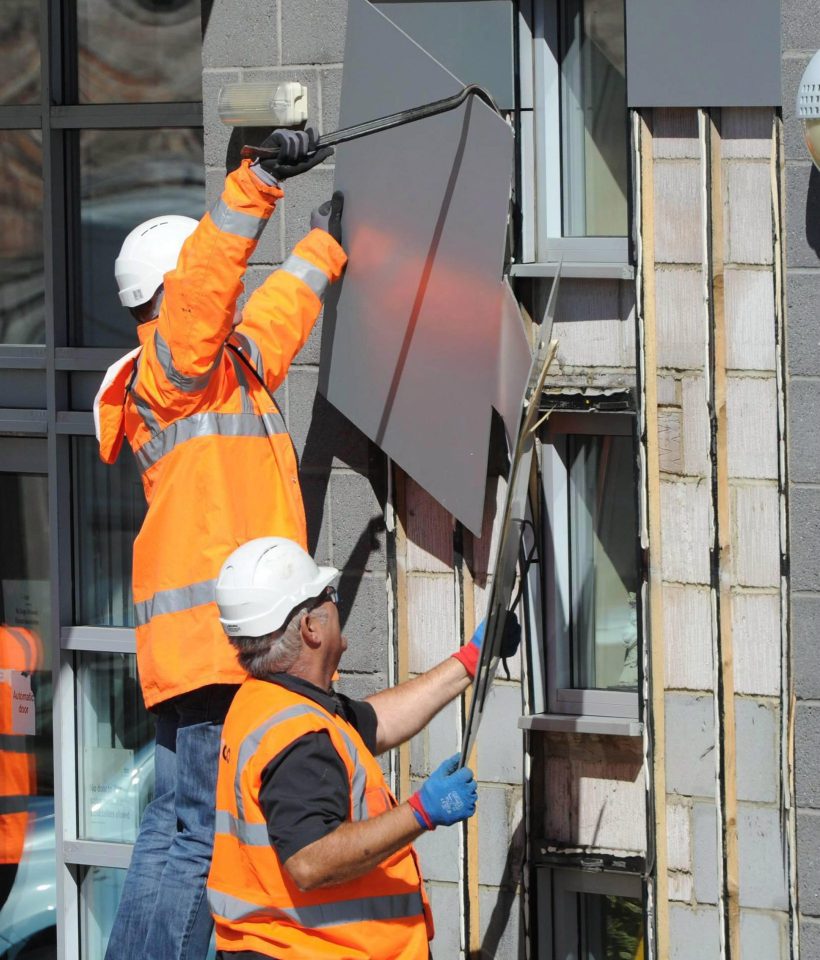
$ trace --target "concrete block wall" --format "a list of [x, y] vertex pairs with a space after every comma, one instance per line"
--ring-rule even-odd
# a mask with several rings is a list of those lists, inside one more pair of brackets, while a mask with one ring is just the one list
[[[725, 870], [718, 775], [717, 666], [714, 660], [715, 633], [714, 524], [711, 378], [705, 216], [705, 157], [696, 110], [654, 110], [651, 119], [654, 155], [656, 291], [661, 451], [661, 540], [664, 614], [666, 733], [665, 749], [671, 956], [702, 956], [719, 957]], [[780, 527], [783, 520], [780, 493], [777, 360], [772, 231], [771, 157], [774, 116], [771, 110], [724, 109], [720, 118], [728, 377], [727, 388], [728, 459], [731, 512], [731, 573], [741, 937], [744, 957], [787, 957], [789, 916], [787, 836], [782, 788]]]
[[800, 955], [805, 960], [820, 959], [820, 796], [816, 787], [820, 777], [820, 752], [817, 747], [820, 682], [817, 668], [820, 645], [820, 572], [820, 462], [816, 430], [812, 429], [820, 410], [820, 336], [818, 322], [820, 285], [820, 175], [812, 165], [803, 140], [801, 125], [795, 116], [795, 101], [799, 81], [810, 58], [820, 47], [820, 22], [815, 5], [808, 0], [784, 0], [781, 11], [783, 45], [782, 82], [785, 153], [786, 259], [786, 357], [788, 419], [790, 624], [794, 691], [796, 700], [794, 753]]
[[[386, 493], [386, 465], [384, 456], [317, 392], [322, 321], [321, 317], [276, 396], [297, 448], [308, 524], [309, 545], [318, 562], [331, 563], [343, 570], [340, 588], [340, 608], [349, 648], [342, 663], [342, 690], [359, 697], [386, 685], [389, 655], [384, 504]], [[203, 43], [203, 88], [206, 178], [209, 205], [214, 202], [223, 188], [225, 152], [231, 130], [221, 124], [216, 113], [217, 92], [224, 83], [298, 80], [308, 86], [309, 117], [321, 131], [337, 127], [346, 2], [250, 0], [242, 5], [241, 17], [230, 0], [214, 0]], [[333, 173], [332, 160], [284, 185], [285, 193], [257, 249], [245, 277], [246, 296], [264, 281], [308, 230], [310, 210], [329, 197], [332, 190]]]

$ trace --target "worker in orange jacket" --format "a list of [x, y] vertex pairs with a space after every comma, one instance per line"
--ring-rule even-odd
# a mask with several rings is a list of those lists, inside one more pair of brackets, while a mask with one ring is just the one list
[[0, 910], [10, 894], [22, 856], [29, 817], [29, 798], [36, 795], [36, 779], [35, 758], [32, 747], [34, 706], [29, 677], [42, 665], [42, 651], [39, 635], [27, 628], [3, 624], [0, 628]]
[[260, 535], [286, 535], [305, 545], [306, 527], [294, 446], [272, 395], [285, 378], [290, 362], [305, 342], [320, 311], [325, 289], [340, 276], [347, 258], [340, 245], [341, 195], [313, 212], [310, 232], [252, 296], [239, 317], [236, 308], [247, 263], [282, 191], [280, 182], [313, 168], [333, 151], [317, 148], [314, 130], [274, 132], [265, 145], [279, 147], [278, 159], [243, 163], [227, 177], [222, 196], [199, 223], [178, 217], [160, 217], [140, 225], [127, 237], [114, 267], [122, 302], [136, 318], [140, 346], [109, 369], [94, 403], [101, 459], [112, 464], [127, 437], [141, 473], [149, 510], [134, 545], [133, 582], [139, 674], [146, 706], [156, 714], [155, 800], [146, 808], [106, 954], [108, 960], [138, 956], [152, 960], [201, 959], [206, 955], [212, 927], [204, 893], [213, 840], [213, 809], [220, 730], [229, 705], [244, 676], [220, 627], [213, 590], [222, 561], [241, 542]]
[[[427, 960], [433, 924], [412, 842], [427, 830], [464, 821], [476, 810], [477, 786], [470, 769], [458, 765], [458, 754], [446, 761], [401, 805], [390, 792], [376, 756], [410, 739], [470, 684], [479, 663], [484, 627], [451, 657], [416, 678], [357, 702], [332, 689], [331, 680], [348, 644], [341, 632], [334, 585], [340, 571], [318, 565], [296, 542], [269, 536], [242, 545], [224, 563], [215, 589], [223, 624], [249, 677], [235, 697], [224, 725], [217, 789], [216, 838], [207, 895], [216, 919], [216, 938], [219, 960], [354, 960]], [[500, 653], [513, 656], [520, 642], [520, 626], [512, 613], [506, 623]]]

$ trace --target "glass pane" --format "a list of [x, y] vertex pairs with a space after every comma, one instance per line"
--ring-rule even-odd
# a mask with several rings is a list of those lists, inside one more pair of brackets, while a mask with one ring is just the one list
[[641, 901], [632, 898], [594, 894], [578, 894], [579, 937], [581, 944], [577, 954], [578, 960], [634, 960], [643, 956], [643, 922]]
[[571, 599], [570, 626], [572, 659], [571, 686], [575, 688], [630, 691], [638, 690], [638, 634], [636, 600], [638, 586], [637, 529], [633, 471], [633, 446], [631, 437], [613, 436], [569, 435], [567, 441], [570, 595]]
[[134, 320], [119, 302], [114, 276], [114, 262], [124, 239], [133, 228], [148, 219], [167, 214], [179, 214], [199, 218], [204, 214], [205, 186], [202, 130], [197, 129], [159, 129], [155, 130], [85, 130], [80, 133], [82, 309], [74, 333], [75, 346], [137, 346]]
[[42, 214], [43, 191], [42, 170], [42, 144], [40, 131], [1, 131], [0, 136], [0, 165], [4, 173], [0, 181], [0, 344], [41, 344], [45, 342], [44, 317], [43, 233]]
[[624, 0], [564, 0], [561, 9], [561, 79], [563, 230], [565, 236], [625, 236], [628, 230], [627, 209], [628, 156], [625, 62]]
[[197, 102], [202, 100], [202, 36], [200, 0], [77, 0], [78, 72], [79, 99], [81, 103], [178, 102]]
[[90, 437], [72, 438], [72, 457], [74, 550], [75, 622], [85, 625], [134, 626], [134, 614], [131, 579], [133, 542], [145, 516], [146, 505], [141, 481], [130, 449], [123, 449], [117, 463], [110, 467], [100, 460], [96, 440]]
[[78, 656], [77, 684], [79, 835], [84, 839], [130, 843], [135, 842], [140, 816], [153, 794], [154, 774], [153, 756], [154, 744], [154, 722], [144, 707], [137, 676], [135, 655], [112, 654], [82, 654]]
[[86, 870], [81, 886], [81, 957], [85, 960], [103, 960], [126, 875], [126, 870], [109, 867], [91, 867]]
[[36, 104], [40, 102], [41, 77], [40, 42], [40, 0], [3, 0], [0, 18], [0, 48], [4, 52], [0, 62], [0, 103], [4, 105]]
[[55, 842], [51, 704], [52, 698], [47, 480], [41, 475], [0, 473], [0, 541], [4, 544], [0, 556], [0, 731], [3, 747], [0, 751], [0, 941], [13, 957], [46, 957], [55, 943]]

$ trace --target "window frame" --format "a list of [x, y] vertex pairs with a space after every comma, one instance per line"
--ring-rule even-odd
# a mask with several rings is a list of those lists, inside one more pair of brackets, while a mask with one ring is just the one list
[[596, 871], [549, 866], [538, 866], [536, 870], [536, 893], [538, 905], [538, 921], [537, 952], [538, 960], [565, 960], [569, 957], [576, 958], [577, 939], [572, 937], [571, 930], [576, 929], [578, 924], [577, 911], [565, 903], [558, 903], [559, 898], [568, 898], [577, 893], [620, 897], [640, 900], [644, 904], [644, 885], [640, 876], [632, 873]]
[[561, 65], [559, 57], [559, 11], [561, 0], [522, 0], [519, 18], [519, 70], [520, 92], [518, 127], [520, 175], [520, 201], [522, 216], [519, 255], [510, 272], [519, 276], [551, 276], [560, 261], [563, 276], [633, 279], [634, 275], [634, 252], [631, 238], [633, 210], [631, 129], [628, 106], [624, 105], [624, 124], [627, 134], [627, 233], [614, 237], [572, 237], [564, 235], [563, 222], [562, 170], [564, 147], [561, 119]]
[[[633, 413], [554, 413], [540, 431], [539, 460], [542, 493], [544, 501], [542, 542], [545, 548], [542, 575], [546, 688], [546, 708], [550, 714], [581, 717], [598, 717], [638, 720], [640, 715], [641, 657], [644, 641], [642, 618], [638, 608], [637, 615], [638, 649], [638, 680], [635, 691], [624, 692], [569, 687], [566, 680], [571, 638], [558, 622], [558, 611], [569, 607], [563, 586], [566, 582], [569, 564], [568, 523], [566, 512], [567, 471], [553, 440], [554, 436], [585, 435], [606, 435], [632, 437], [633, 463], [637, 471], [637, 419]], [[637, 483], [635, 489], [635, 552], [638, 577], [642, 583]]]

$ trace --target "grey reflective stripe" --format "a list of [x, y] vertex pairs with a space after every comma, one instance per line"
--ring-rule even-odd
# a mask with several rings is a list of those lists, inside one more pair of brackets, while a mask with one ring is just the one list
[[0, 815], [27, 812], [29, 804], [29, 798], [25, 796], [0, 796]]
[[280, 415], [269, 414], [261, 415], [254, 413], [221, 413], [209, 412], [195, 414], [173, 422], [136, 451], [135, 455], [140, 471], [145, 472], [178, 445], [192, 439], [209, 436], [248, 437], [263, 437], [278, 433], [288, 433]]
[[282, 265], [280, 269], [300, 279], [321, 299], [323, 298], [329, 283], [329, 279], [323, 271], [308, 261], [292, 253]]
[[239, 922], [260, 918], [295, 922], [304, 928], [312, 929], [368, 921], [386, 921], [423, 915], [423, 902], [419, 892], [377, 896], [308, 906], [283, 908], [270, 905], [255, 904], [208, 887], [208, 901], [213, 913], [230, 921]]
[[228, 355], [238, 382], [240, 387], [240, 392], [242, 400], [242, 410], [244, 414], [254, 413], [254, 406], [250, 395], [249, 384], [242, 362], [233, 352], [229, 351]]
[[26, 735], [22, 734], [0, 734], [0, 751], [4, 752], [19, 753], [24, 753], [28, 752], [29, 748], [27, 744]]
[[137, 385], [143, 356], [141, 352], [138, 356], [135, 375], [131, 383], [130, 390], [133, 401], [138, 413], [142, 418], [148, 431], [153, 435], [159, 432], [160, 427], [149, 404], [137, 391]]
[[255, 846], [270, 847], [271, 843], [266, 823], [250, 823], [234, 817], [230, 812], [218, 809], [215, 814], [215, 833], [224, 834], [236, 837], [241, 842], [248, 846]]
[[21, 646], [25, 660], [25, 670], [29, 672], [33, 671], [37, 666], [35, 661], [36, 657], [35, 651], [32, 647], [31, 641], [28, 635], [19, 628], [8, 625], [4, 628], [18, 643]]
[[262, 218], [246, 213], [231, 209], [220, 197], [210, 212], [211, 219], [220, 231], [233, 234], [256, 241], [259, 237], [267, 223], [267, 218]]
[[143, 626], [156, 616], [184, 611], [213, 601], [216, 580], [212, 579], [183, 587], [159, 591], [147, 600], [135, 603], [136, 626]]
[[260, 348], [252, 338], [243, 333], [238, 332], [234, 332], [234, 339], [255, 368], [260, 378], [264, 379], [264, 367], [263, 360]]
[[367, 819], [367, 811], [364, 799], [366, 780], [366, 771], [360, 763], [357, 749], [348, 734], [334, 723], [332, 717], [320, 709], [304, 704], [297, 704], [272, 715], [262, 724], [244, 738], [239, 748], [235, 778], [235, 795], [238, 818], [244, 822], [244, 806], [241, 788], [241, 778], [245, 767], [258, 748], [262, 740], [269, 730], [276, 725], [299, 716], [316, 715], [325, 721], [329, 721], [342, 737], [348, 750], [354, 769], [352, 788], [353, 821]]
[[214, 369], [219, 362], [221, 355], [221, 348], [210, 370], [203, 374], [194, 376], [189, 376], [182, 373], [175, 367], [169, 346], [157, 329], [154, 334], [155, 347], [158, 359], [167, 378], [173, 385], [184, 392], [193, 392], [204, 389], [207, 385]]

